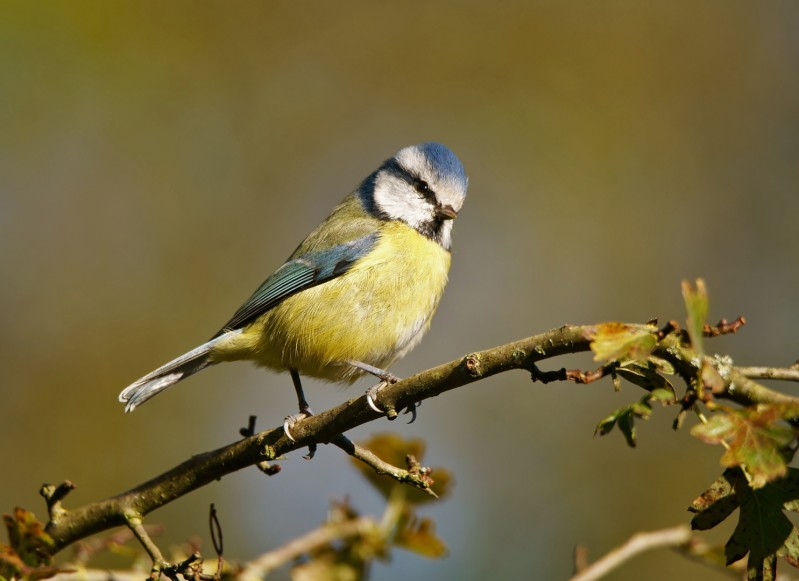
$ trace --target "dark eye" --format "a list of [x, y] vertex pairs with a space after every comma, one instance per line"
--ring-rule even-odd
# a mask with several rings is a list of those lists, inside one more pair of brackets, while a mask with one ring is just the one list
[[426, 197], [428, 197], [433, 193], [429, 185], [425, 180], [418, 179], [414, 182], [414, 186], [417, 192], [421, 194]]

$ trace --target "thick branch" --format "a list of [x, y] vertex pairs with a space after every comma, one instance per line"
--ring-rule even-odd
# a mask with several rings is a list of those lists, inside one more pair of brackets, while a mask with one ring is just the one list
[[[119, 495], [71, 510], [60, 508], [51, 511], [51, 519], [46, 528], [53, 540], [53, 554], [83, 537], [117, 526], [123, 526], [188, 493], [228, 474], [252, 465], [265, 466], [267, 462], [293, 451], [313, 444], [333, 442], [340, 435], [360, 425], [383, 417], [368, 406], [366, 395], [345, 402], [331, 409], [298, 422], [292, 429], [295, 442], [286, 437], [281, 427], [250, 435], [239, 441], [216, 450], [197, 455], [166, 472]], [[593, 327], [565, 326], [555, 330], [494, 348], [470, 354], [385, 387], [378, 395], [379, 405], [388, 412], [404, 409], [423, 400], [508, 370], [517, 369], [534, 371], [536, 362], [561, 355], [587, 351], [590, 347], [589, 335]], [[696, 376], [698, 355], [683, 345], [675, 335], [666, 335], [660, 342], [656, 352], [671, 361], [686, 381]], [[738, 381], [739, 374], [733, 370], [736, 389], [718, 395], [744, 403], [793, 399], [768, 389], [750, 380]]]
[[[54, 553], [82, 538], [116, 526], [126, 526], [131, 517], [140, 517], [192, 491], [235, 471], [276, 458], [314, 443], [326, 443], [357, 426], [382, 417], [368, 406], [365, 395], [345, 402], [336, 407], [298, 422], [293, 429], [294, 443], [285, 436], [281, 427], [253, 435], [221, 448], [195, 456], [164, 473], [119, 495], [71, 510], [62, 510], [48, 524], [46, 529], [54, 541]], [[582, 327], [567, 326], [539, 335], [469, 355], [423, 372], [388, 386], [380, 392], [379, 403], [386, 409], [403, 409], [415, 403], [510, 369], [529, 369], [536, 361], [560, 355], [589, 350], [589, 341], [584, 336]]]

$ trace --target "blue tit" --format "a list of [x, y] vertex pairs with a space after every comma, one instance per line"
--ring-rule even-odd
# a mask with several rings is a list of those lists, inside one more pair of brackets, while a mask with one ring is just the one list
[[127, 413], [172, 385], [208, 367], [223, 362], [245, 360], [276, 371], [290, 371], [302, 413], [308, 413], [299, 375], [350, 384], [366, 372], [384, 379], [394, 377], [385, 370], [419, 343], [429, 326], [448, 279], [453, 220], [463, 206], [468, 182], [463, 166], [453, 152], [442, 144], [429, 142], [403, 148], [370, 175], [298, 246], [289, 259], [258, 287], [253, 294], [209, 341], [204, 343], [132, 383], [118, 395]]

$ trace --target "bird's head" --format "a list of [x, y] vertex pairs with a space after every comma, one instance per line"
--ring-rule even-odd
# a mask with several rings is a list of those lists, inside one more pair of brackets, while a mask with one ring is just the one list
[[400, 149], [392, 158], [385, 161], [381, 166], [365, 183], [361, 191], [366, 198], [364, 202], [372, 212], [384, 219], [402, 221], [446, 248], [450, 249], [452, 222], [462, 207], [466, 194], [468, 180], [461, 162], [450, 149], [439, 143], [428, 142]]

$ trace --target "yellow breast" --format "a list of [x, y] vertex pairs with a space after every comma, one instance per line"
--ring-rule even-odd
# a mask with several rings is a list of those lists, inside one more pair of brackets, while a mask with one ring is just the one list
[[353, 359], [385, 369], [415, 346], [427, 330], [446, 284], [450, 261], [450, 253], [402, 222], [386, 222], [381, 227], [378, 241], [370, 253], [356, 262], [344, 275], [290, 297], [252, 323], [237, 338], [221, 346], [213, 355], [216, 360], [248, 359], [275, 370], [297, 369], [301, 374], [336, 381], [353, 381], [362, 373], [344, 362]]

